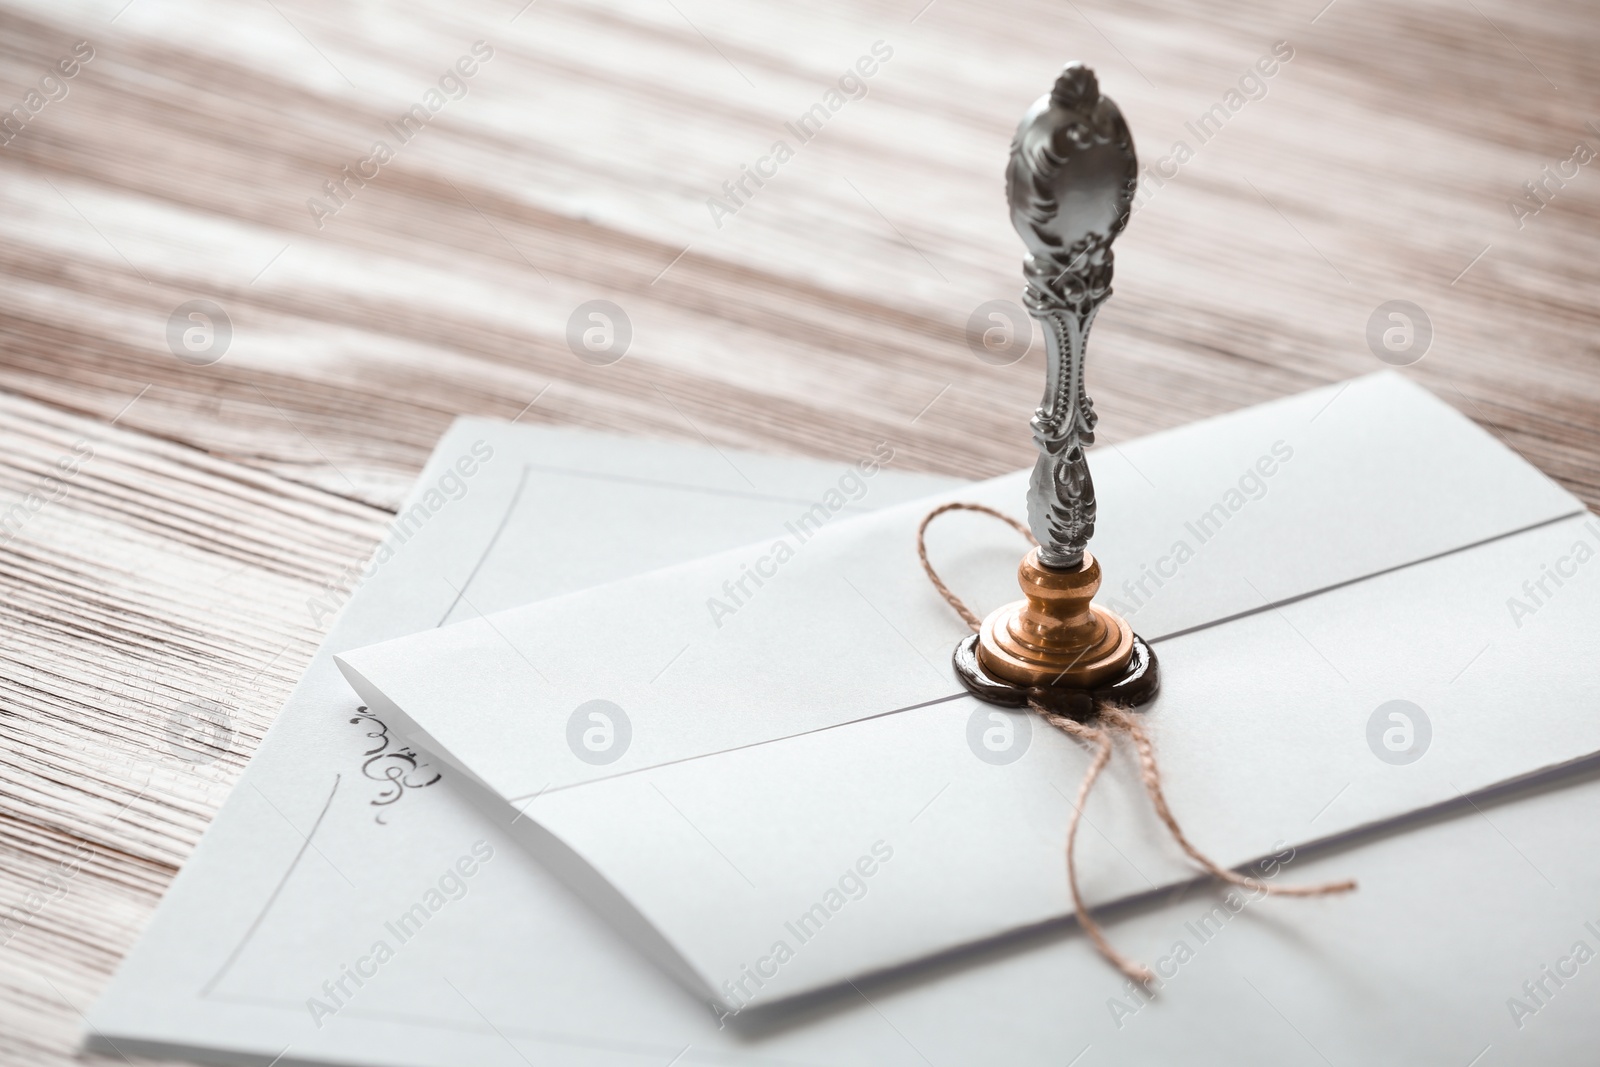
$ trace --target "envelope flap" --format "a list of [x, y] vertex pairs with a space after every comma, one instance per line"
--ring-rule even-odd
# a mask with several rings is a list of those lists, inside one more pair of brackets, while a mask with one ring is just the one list
[[[873, 493], [869, 462], [760, 543], [612, 584], [346, 653], [340, 659], [348, 675], [410, 718], [491, 787], [510, 798], [892, 712], [960, 692], [947, 660], [964, 627], [927, 582], [914, 553], [914, 530], [928, 509], [946, 499], [974, 500], [1020, 514], [1026, 474], [1022, 472], [856, 519], [841, 514], [851, 495]], [[1090, 453], [1101, 511], [1094, 549], [1106, 576], [1101, 598], [1153, 641], [1583, 511], [1582, 504], [1449, 406], [1388, 371]], [[954, 516], [930, 533], [929, 548], [948, 581], [982, 612], [1015, 598], [1016, 534], [983, 516]], [[576, 758], [565, 737], [573, 710], [594, 699], [625, 709], [630, 735], [626, 750], [604, 763]]]

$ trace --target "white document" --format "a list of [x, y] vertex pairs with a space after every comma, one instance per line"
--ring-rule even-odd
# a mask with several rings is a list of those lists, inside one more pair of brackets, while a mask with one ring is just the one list
[[[523, 1063], [522, 1058], [619, 1065], [668, 1060], [688, 1044], [730, 1056], [742, 1041], [645, 961], [440, 778], [441, 768], [355, 699], [331, 661], [335, 651], [585, 587], [771, 535], [833, 493], [845, 498], [836, 521], [954, 484], [952, 479], [830, 463], [467, 418], [458, 420], [436, 448], [377, 557], [217, 817], [173, 884], [146, 932], [89, 1015], [89, 1043], [102, 1052], [190, 1057], [221, 1063], [350, 1063], [442, 1065]], [[318, 620], [335, 604], [324, 595], [306, 606]], [[631, 1005], [619, 1019], [613, 996]]]
[[[947, 658], [963, 629], [917, 567], [911, 537], [927, 501], [619, 583], [348, 654], [340, 662], [363, 696], [498, 798], [542, 860], [584, 891], [633, 941], [697, 993], [735, 1009], [817, 990], [1058, 919], [1068, 912], [1059, 837], [1085, 756], [1053, 731], [1035, 729], [1025, 758], [997, 767], [976, 756], [968, 738], [993, 723], [1029, 726], [963, 696]], [[1377, 375], [1095, 453], [1107, 589], [1163, 657], [1164, 695], [1147, 713], [1161, 742], [1171, 800], [1201, 846], [1232, 866], [1290, 844], [1351, 833], [1600, 751], [1600, 727], [1585, 713], [1600, 692], [1582, 655], [1600, 639], [1600, 597], [1577, 584], [1517, 621], [1505, 601], [1581, 536], [1581, 505], [1450, 408], [1394, 375]], [[1117, 846], [1086, 843], [1080, 867], [1089, 899], [1106, 902], [1190, 879], [1129, 773], [1104, 781], [1086, 815]], [[931, 547], [951, 583], [985, 609], [1009, 597], [1019, 547], [1008, 530], [952, 525]], [[1435, 727], [1439, 759], [1405, 781], [1374, 773], [1366, 722], [1388, 699], [1420, 697], [1449, 712]], [[603, 767], [575, 758], [562, 739], [571, 709], [594, 699], [628, 707], [632, 742], [627, 755]], [[1007, 509], [1021, 504], [1021, 475], [959, 493]], [[1507, 736], [1508, 704], [1522, 732]]]

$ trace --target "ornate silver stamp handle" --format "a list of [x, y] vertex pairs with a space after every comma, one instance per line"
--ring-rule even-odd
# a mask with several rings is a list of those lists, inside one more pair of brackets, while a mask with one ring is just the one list
[[1111, 244], [1128, 220], [1137, 180], [1137, 159], [1128, 127], [1115, 103], [1101, 94], [1093, 71], [1074, 61], [1064, 69], [1050, 92], [1032, 105], [1020, 123], [1010, 150], [1007, 190], [1012, 222], [1026, 246], [1024, 303], [1044, 329], [1048, 373], [1044, 397], [1031, 422], [1038, 456], [1028, 492], [1029, 526], [1040, 543], [1039, 560], [1047, 568], [1067, 570], [1079, 567], [1094, 529], [1096, 506], [1093, 486], [1083, 450], [1094, 441], [1096, 416], [1083, 379], [1087, 336], [1100, 304], [1110, 295], [1113, 264]]

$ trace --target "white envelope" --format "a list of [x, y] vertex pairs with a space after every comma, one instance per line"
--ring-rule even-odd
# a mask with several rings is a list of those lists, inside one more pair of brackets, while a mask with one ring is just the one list
[[[1059, 848], [1067, 804], [1086, 757], [1052, 731], [1035, 729], [1024, 758], [995, 767], [967, 739], [997, 724], [1019, 735], [1027, 721], [970, 701], [953, 680], [947, 653], [963, 630], [917, 568], [910, 537], [927, 501], [728, 554], [342, 656], [340, 664], [362, 696], [474, 779], [490, 802], [525, 814], [517, 824], [537, 852], [689, 988], [731, 1009], [811, 991], [1058, 918], [1068, 911]], [[1348, 833], [1600, 750], [1600, 728], [1583, 721], [1597, 691], [1581, 656], [1600, 636], [1600, 601], [1579, 583], [1513, 620], [1505, 600], [1583, 536], [1581, 505], [1451, 409], [1394, 375], [1377, 375], [1094, 453], [1102, 519], [1096, 543], [1113, 597], [1163, 657], [1164, 694], [1148, 713], [1160, 737], [1171, 799], [1197, 841], [1231, 866], [1292, 843]], [[1090, 900], [1112, 900], [1189, 879], [1125, 769], [1104, 782], [1085, 815], [1118, 849], [1085, 837], [1080, 868]], [[1019, 547], [1008, 530], [953, 520], [930, 545], [950, 581], [984, 609], [1008, 597]], [[1367, 720], [1397, 696], [1449, 708], [1433, 729], [1440, 757], [1406, 780], [1374, 775]], [[626, 709], [632, 736], [626, 755], [602, 767], [572, 757], [562, 737], [574, 709], [594, 699]], [[957, 494], [1013, 510], [1021, 507], [1021, 474]], [[1518, 655], [1542, 665], [1531, 678]]]

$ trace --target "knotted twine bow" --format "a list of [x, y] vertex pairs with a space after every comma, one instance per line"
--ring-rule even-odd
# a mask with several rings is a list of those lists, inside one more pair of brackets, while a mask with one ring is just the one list
[[[1119, 953], [1109, 942], [1098, 924], [1092, 919], [1079, 891], [1074, 854], [1075, 838], [1083, 810], [1093, 786], [1112, 757], [1115, 736], [1123, 733], [1131, 740], [1139, 760], [1142, 780], [1156, 813], [1181, 849], [1214, 878], [1267, 895], [1310, 897], [1350, 891], [1357, 887], [1354, 879], [1311, 886], [1279, 886], [1226, 869], [1198, 850], [1181, 830], [1164, 797], [1153, 744], [1147, 732], [1129, 708], [1098, 700], [1088, 721], [1081, 722], [1057, 713], [1031, 697], [1027, 706], [1049, 724], [1093, 750], [1094, 755], [1078, 789], [1067, 829], [1065, 855], [1069, 887], [1077, 920], [1101, 954], [1131, 980], [1147, 985], [1156, 978], [1149, 969]], [[927, 557], [925, 533], [932, 520], [949, 511], [965, 510], [983, 513], [1004, 521], [1035, 545], [1039, 544], [1027, 527], [1011, 517], [985, 505], [959, 502], [941, 505], [926, 514], [917, 531], [917, 549], [921, 564], [934, 587], [975, 633], [980, 629], [981, 621], [941, 579]]]

